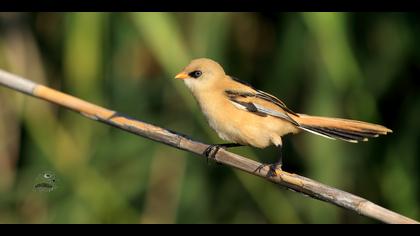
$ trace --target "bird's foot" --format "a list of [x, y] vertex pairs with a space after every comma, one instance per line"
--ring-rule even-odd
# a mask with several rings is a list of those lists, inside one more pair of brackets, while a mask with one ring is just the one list
[[216, 159], [215, 157], [220, 148], [223, 148], [223, 145], [219, 145], [215, 144], [216, 145], [209, 145], [205, 150], [203, 153], [207, 158], [207, 164], [209, 160], [210, 159], [214, 160]]
[[282, 171], [281, 164], [262, 164], [253, 172], [260, 172], [264, 167], [269, 166], [269, 171], [267, 173], [267, 177], [275, 177], [281, 174]]

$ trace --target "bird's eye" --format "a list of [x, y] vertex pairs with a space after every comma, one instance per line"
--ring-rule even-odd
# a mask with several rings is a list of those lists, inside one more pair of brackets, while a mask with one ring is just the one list
[[202, 74], [202, 72], [198, 70], [194, 71], [190, 73], [189, 72], [189, 76], [194, 77], [192, 78], [197, 78], [201, 76]]

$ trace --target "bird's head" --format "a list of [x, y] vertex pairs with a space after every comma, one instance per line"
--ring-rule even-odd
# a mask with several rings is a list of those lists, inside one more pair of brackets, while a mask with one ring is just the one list
[[200, 90], [210, 89], [214, 85], [220, 80], [225, 79], [225, 73], [222, 67], [216, 62], [210, 59], [204, 58], [198, 58], [200, 59], [195, 59], [190, 62], [190, 64], [185, 67], [182, 72], [178, 73], [175, 77], [177, 79], [182, 79], [190, 90], [193, 92]]

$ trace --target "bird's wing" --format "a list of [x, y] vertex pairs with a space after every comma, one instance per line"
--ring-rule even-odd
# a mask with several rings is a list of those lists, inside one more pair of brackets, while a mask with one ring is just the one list
[[259, 90], [255, 88], [250, 84], [235, 77], [231, 76], [229, 76], [230, 79], [242, 85], [243, 86], [247, 87], [253, 91], [253, 93], [255, 93], [258, 98], [265, 100], [274, 104], [283, 109], [283, 110], [296, 116], [300, 116], [298, 114], [294, 112], [285, 105], [286, 104], [276, 97], [270, 94], [263, 91]]
[[281, 101], [281, 100], [274, 96], [265, 92], [259, 90], [255, 90], [257, 91], [256, 96], [257, 97], [265, 100], [269, 102], [273, 103], [281, 108], [287, 112], [292, 114], [296, 116], [298, 116], [298, 114], [294, 112], [285, 105], [285, 103]]
[[255, 89], [246, 91], [238, 89], [228, 89], [224, 91], [227, 97], [237, 108], [249, 111], [261, 116], [272, 116], [284, 119], [298, 126], [300, 125], [288, 114], [292, 114], [296, 116], [300, 116], [288, 108], [287, 108], [285, 104], [280, 100], [272, 95]]

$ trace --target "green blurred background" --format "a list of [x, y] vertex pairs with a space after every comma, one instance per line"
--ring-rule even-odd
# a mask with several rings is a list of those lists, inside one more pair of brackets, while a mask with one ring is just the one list
[[[208, 57], [220, 62], [227, 72], [279, 97], [293, 110], [304, 113], [356, 119], [382, 124], [394, 130], [393, 134], [358, 144], [333, 141], [309, 134], [302, 134], [284, 139], [284, 169], [358, 195], [409, 217], [420, 219], [420, 164], [419, 160], [420, 108], [419, 80], [420, 62], [420, 20], [417, 14], [391, 13], [372, 14], [362, 13], [151, 13], [1, 13], [0, 18], [0, 68], [4, 69], [48, 86], [150, 123], [186, 134], [194, 139], [209, 143], [222, 142], [209, 127], [184, 84], [172, 78], [193, 58]], [[259, 178], [206, 161], [192, 154], [144, 139], [88, 119], [52, 104], [0, 87], [0, 223], [373, 223], [377, 222], [329, 204], [292, 192]], [[57, 188], [51, 192], [38, 192], [33, 189], [35, 178], [44, 171], [53, 171], [57, 177]], [[230, 150], [264, 162], [272, 162], [277, 158], [274, 147], [262, 150], [245, 147]]]

